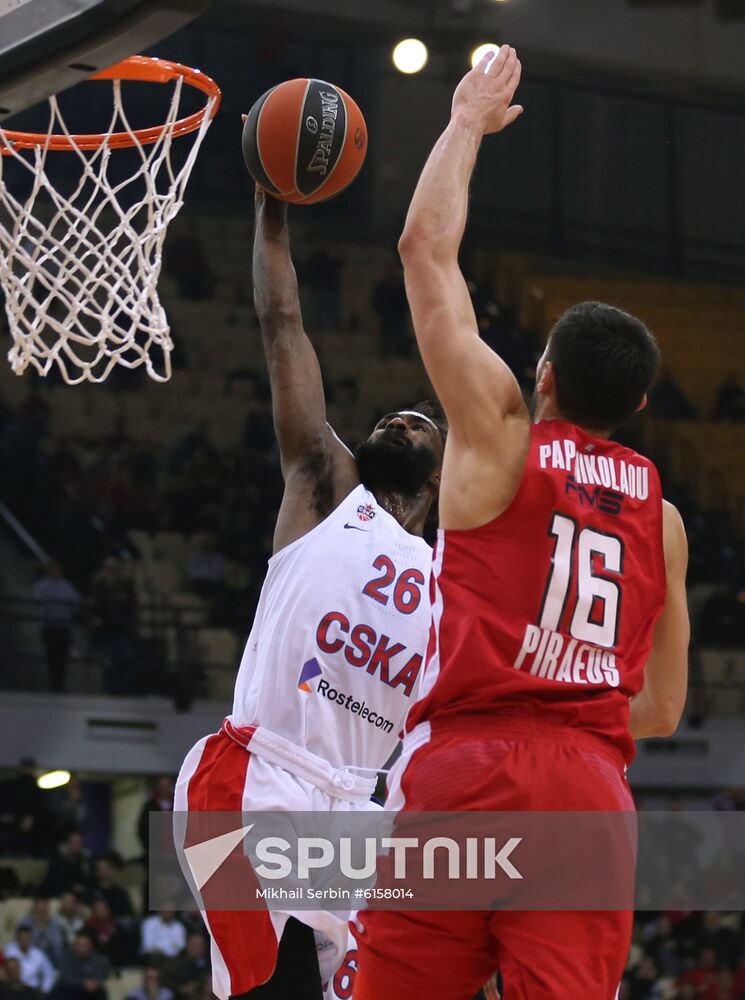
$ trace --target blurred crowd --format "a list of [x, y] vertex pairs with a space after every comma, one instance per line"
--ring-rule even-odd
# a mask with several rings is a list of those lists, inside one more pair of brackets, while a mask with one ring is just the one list
[[[127, 887], [134, 882], [123, 878], [125, 866], [121, 857], [110, 849], [93, 854], [86, 845], [91, 833], [91, 819], [80, 783], [75, 777], [58, 792], [42, 792], [36, 784], [33, 760], [23, 760], [17, 774], [0, 785], [0, 837], [0, 900], [0, 926], [4, 907], [27, 897], [29, 906], [0, 945], [0, 996], [33, 999], [46, 995], [63, 1000], [106, 1000], [111, 983], [132, 985], [124, 994], [132, 1000], [211, 1000], [209, 947], [199, 913], [151, 912], [140, 905], [146, 883], [149, 814], [153, 811], [173, 810], [173, 783], [168, 777], [157, 777], [137, 819], [137, 834], [143, 853], [129, 862], [139, 891], [134, 893]], [[46, 859], [40, 878], [31, 884], [13, 867], [13, 860], [29, 858]], [[123, 970], [140, 969], [137, 974], [122, 981]]]
[[[162, 775], [152, 782], [150, 795], [133, 818], [142, 853], [125, 861], [113, 850], [90, 851], [92, 818], [86, 804], [85, 785], [74, 778], [62, 789], [44, 793], [36, 786], [34, 761], [23, 760], [17, 773], [0, 786], [3, 814], [0, 818], [0, 930], [0, 999], [41, 1000], [42, 996], [65, 1000], [157, 1000], [212, 1000], [208, 941], [198, 911], [150, 911], [142, 904], [148, 849], [148, 822], [151, 812], [170, 812], [173, 801], [173, 780]], [[694, 912], [683, 904], [666, 912], [638, 912], [628, 964], [618, 1000], [745, 1000], [745, 922], [741, 913]], [[745, 809], [745, 790], [736, 789], [718, 794], [710, 805], [719, 810]], [[669, 803], [670, 851], [686, 830], [678, 822], [678, 802]], [[21, 870], [24, 858], [39, 858], [33, 881]]]
[[721, 915], [715, 912], [691, 913], [681, 911], [660, 914], [642, 913], [637, 916], [628, 968], [619, 995], [619, 1000], [741, 1000], [745, 995], [745, 931], [741, 914]]

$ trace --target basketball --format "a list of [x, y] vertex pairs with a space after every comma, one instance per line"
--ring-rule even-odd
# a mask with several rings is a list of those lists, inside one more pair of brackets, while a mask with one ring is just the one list
[[367, 152], [367, 130], [363, 115], [355, 101], [339, 87], [321, 80], [300, 78], [285, 82], [269, 90], [254, 103], [245, 122], [242, 140], [243, 154], [249, 173], [260, 186], [279, 199], [296, 204], [308, 204], [327, 200], [346, 188], [359, 172]]

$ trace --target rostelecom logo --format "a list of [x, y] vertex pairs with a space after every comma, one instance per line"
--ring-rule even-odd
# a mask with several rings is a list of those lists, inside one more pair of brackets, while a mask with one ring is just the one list
[[307, 693], [311, 693], [313, 689], [309, 686], [309, 682], [322, 674], [320, 666], [314, 657], [304, 664], [300, 673], [298, 684], [298, 689]]

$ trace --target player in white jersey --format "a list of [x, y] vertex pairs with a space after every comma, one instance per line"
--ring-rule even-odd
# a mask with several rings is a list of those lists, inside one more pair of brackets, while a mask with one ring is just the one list
[[[268, 365], [285, 488], [274, 535], [274, 546], [253, 627], [240, 664], [232, 713], [219, 732], [200, 741], [187, 756], [177, 782], [175, 809], [226, 811], [339, 811], [369, 808], [376, 775], [394, 751], [408, 707], [414, 699], [427, 642], [430, 617], [429, 582], [431, 551], [421, 534], [438, 489], [445, 430], [424, 406], [391, 414], [379, 421], [369, 438], [352, 454], [329, 427], [317, 355], [303, 329], [296, 278], [290, 255], [286, 205], [258, 191], [253, 266], [254, 296]], [[334, 975], [347, 949], [347, 923], [326, 912], [209, 911], [203, 914], [212, 938], [213, 990], [221, 1000], [246, 994], [257, 1000], [319, 1000], [324, 979]], [[349, 975], [340, 969], [341, 981], [330, 986], [331, 996], [351, 996]], [[313, 928], [323, 936], [324, 948], [317, 953]]]

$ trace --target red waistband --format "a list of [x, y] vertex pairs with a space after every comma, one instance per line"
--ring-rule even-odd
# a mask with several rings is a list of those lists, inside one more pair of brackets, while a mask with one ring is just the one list
[[576, 748], [599, 753], [616, 767], [623, 769], [626, 765], [624, 754], [613, 742], [599, 735], [571, 726], [552, 723], [528, 717], [489, 715], [490, 716], [472, 715], [444, 716], [431, 721], [433, 735], [471, 735], [487, 740], [513, 739], [544, 740], [552, 743], [572, 746]]
[[233, 724], [229, 718], [225, 718], [220, 729], [220, 733], [226, 735], [236, 743], [246, 749], [247, 749], [253, 735], [256, 730], [257, 726], [250, 726], [238, 727]]

